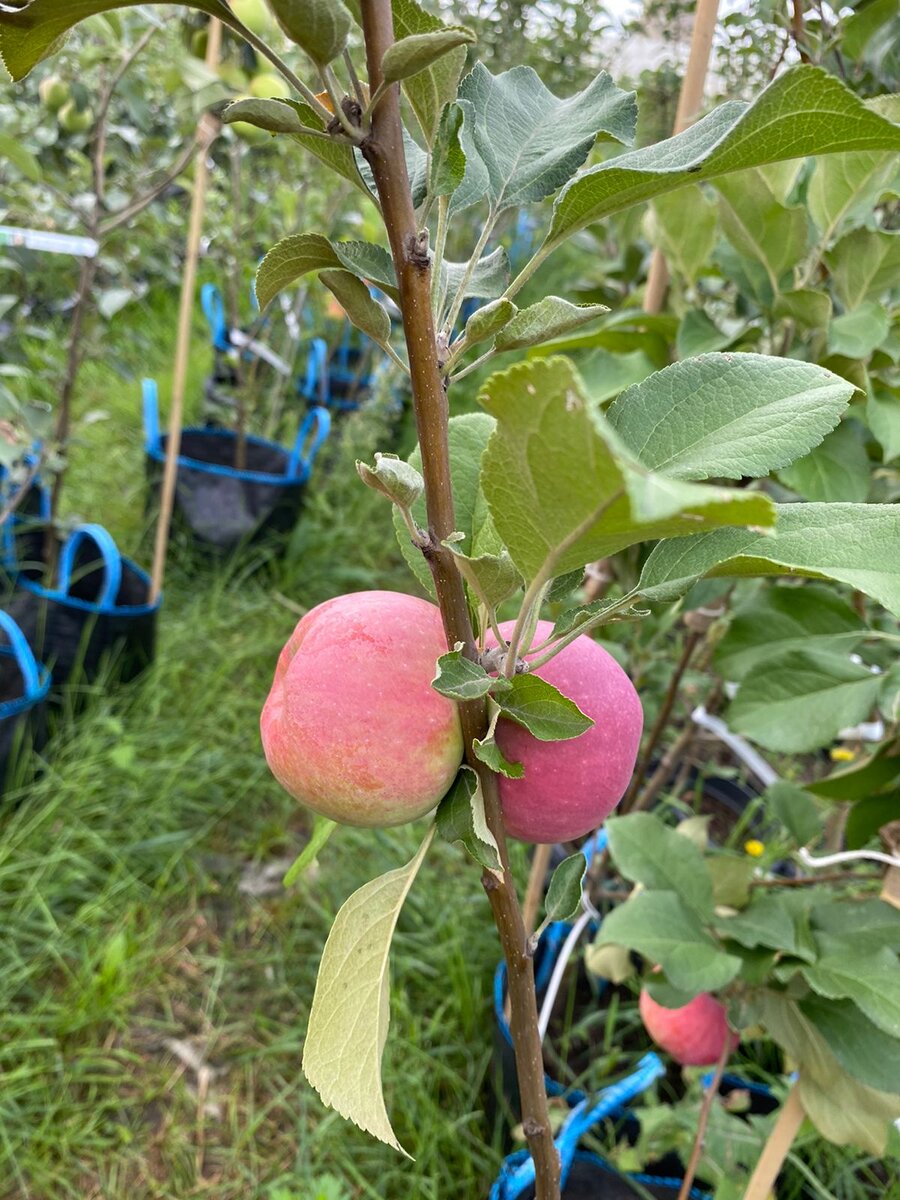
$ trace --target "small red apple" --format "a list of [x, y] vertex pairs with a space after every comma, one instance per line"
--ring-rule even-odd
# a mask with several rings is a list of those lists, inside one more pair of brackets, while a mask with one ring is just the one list
[[647, 1032], [656, 1044], [683, 1066], [702, 1066], [715, 1065], [720, 1058], [727, 1039], [730, 1044], [730, 1052], [737, 1048], [739, 1036], [729, 1028], [725, 1006], [709, 993], [701, 993], [684, 1006], [673, 1009], [666, 1008], [654, 1000], [646, 989], [640, 993], [639, 1011]]
[[274, 680], [260, 719], [262, 739], [269, 767], [284, 788], [309, 809], [344, 824], [373, 827], [400, 825], [423, 815], [439, 803], [455, 777], [464, 752], [457, 706], [431, 688], [438, 657], [448, 650], [440, 614], [436, 605], [399, 592], [369, 591], [340, 596], [315, 607], [300, 620], [279, 659]]
[[[643, 725], [643, 709], [632, 682], [614, 658], [589, 636], [582, 635], [534, 672], [576, 703], [595, 725], [575, 739], [557, 742], [541, 742], [522, 727], [504, 718], [498, 724], [496, 740], [506, 759], [524, 765], [524, 776], [518, 780], [500, 776], [499, 786], [504, 822], [509, 835], [532, 843], [550, 843], [575, 839], [598, 828], [623, 797], [633, 772]], [[539, 644], [552, 633], [552, 623], [540, 620], [533, 644]], [[507, 640], [513, 631], [512, 621], [499, 627]]]

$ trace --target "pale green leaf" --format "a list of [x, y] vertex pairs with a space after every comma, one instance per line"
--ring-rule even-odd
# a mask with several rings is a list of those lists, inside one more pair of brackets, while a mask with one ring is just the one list
[[586, 159], [597, 136], [603, 132], [619, 141], [630, 141], [634, 132], [635, 107], [633, 94], [618, 90], [604, 71], [582, 91], [561, 101], [548, 90], [531, 67], [520, 66], [496, 76], [479, 62], [460, 84], [459, 97], [472, 105], [474, 145], [488, 172], [488, 199], [495, 212], [544, 198], [560, 188]]
[[429, 32], [409, 35], [400, 39], [388, 48], [382, 60], [382, 74], [385, 82], [391, 83], [407, 79], [429, 68], [445, 55], [459, 47], [463, 47], [474, 42], [476, 37], [470, 30], [460, 27], [446, 27]]
[[731, 174], [716, 181], [716, 187], [720, 195], [720, 214], [722, 230], [727, 238], [739, 253], [762, 264], [767, 272], [774, 293], [780, 292], [780, 281], [785, 272], [797, 264], [806, 252], [808, 237], [808, 219], [804, 205], [785, 207], [776, 200], [762, 171], [754, 169]]
[[800, 1002], [801, 1012], [825, 1040], [833, 1054], [845, 1071], [870, 1087], [887, 1092], [900, 1093], [900, 1072], [896, 1070], [897, 1041], [866, 1018], [852, 1002], [845, 1000], [826, 1000], [816, 995], [811, 995]]
[[674, 892], [644, 891], [615, 908], [605, 918], [596, 939], [598, 945], [613, 943], [635, 950], [654, 963], [661, 966], [667, 978], [673, 985], [691, 996], [723, 987], [735, 977], [741, 966], [741, 958], [724, 952], [702, 926], [696, 914], [686, 907]]
[[639, 812], [607, 820], [605, 827], [608, 831], [610, 852], [617, 868], [626, 879], [639, 883], [652, 890], [662, 890], [676, 893], [682, 902], [704, 919], [712, 916], [713, 901], [711, 881], [704, 867], [704, 855], [693, 842], [664, 824], [660, 818], [652, 814]]
[[783, 903], [781, 897], [770, 892], [758, 891], [740, 912], [730, 916], [718, 916], [715, 921], [715, 927], [718, 933], [737, 942], [749, 950], [760, 946], [794, 955], [807, 956], [796, 935], [794, 915]]
[[[505, 248], [499, 247], [494, 252], [481, 258], [469, 276], [463, 296], [491, 300], [500, 297], [508, 285], [510, 273], [509, 259]], [[451, 262], [445, 259], [441, 264], [441, 282], [442, 294], [454, 296], [468, 274], [467, 264]]]
[[582, 173], [570, 182], [557, 198], [548, 241], [553, 246], [583, 227], [614, 213], [685, 185], [754, 166], [812, 155], [857, 150], [900, 150], [900, 127], [871, 111], [848, 89], [821, 68], [800, 64], [779, 75], [750, 106], [737, 102], [724, 103], [684, 132], [658, 144], [625, 154]]
[[583, 883], [587, 868], [586, 860], [582, 852], [577, 852], [562, 861], [554, 871], [547, 892], [544, 908], [547, 919], [554, 922], [571, 920], [580, 912], [582, 905]]
[[756, 593], [738, 607], [725, 635], [717, 644], [714, 657], [715, 667], [726, 680], [741, 680], [752, 669], [766, 660], [776, 660], [792, 649], [843, 649], [849, 652], [865, 635], [867, 627], [857, 613], [832, 588], [810, 584], [801, 588], [773, 586]]
[[834, 428], [856, 389], [846, 380], [814, 364], [760, 355], [743, 354], [711, 354], [676, 363], [628, 389], [610, 406], [607, 419], [634, 455], [646, 466], [683, 480], [722, 477], [762, 476], [806, 453]]
[[770, 812], [790, 833], [799, 846], [806, 845], [821, 833], [823, 824], [816, 802], [808, 791], [788, 781], [778, 780], [769, 786], [764, 793], [765, 804]]
[[686, 313], [679, 326], [676, 341], [676, 348], [679, 359], [687, 359], [725, 349], [733, 341], [733, 337], [719, 329], [702, 309], [692, 309]]
[[[608, 610], [616, 610], [621, 601], [614, 599], [602, 599], [583, 606], [567, 609], [554, 623], [552, 638], [557, 639], [589, 623], [592, 628], [608, 623], [636, 620], [640, 620], [649, 615], [649, 610], [631, 608], [612, 612], [607, 621], [597, 620]], [[579, 570], [577, 583], [573, 586], [580, 584], [584, 572]]]
[[395, 928], [404, 902], [434, 836], [432, 825], [411, 862], [367, 883], [347, 900], [337, 915], [323, 951], [305, 1040], [302, 1065], [305, 1076], [327, 1105], [382, 1142], [404, 1153], [393, 1131], [384, 1102], [381, 1079], [381, 1062], [390, 1020], [389, 951]]
[[762, 526], [770, 522], [771, 505], [767, 498], [755, 493], [681, 482], [649, 471], [634, 460], [595, 405], [588, 399], [576, 370], [566, 358], [535, 359], [490, 377], [479, 399], [499, 422], [483, 458], [482, 484], [498, 533], [524, 578], [533, 578], [551, 552], [557, 555], [561, 542], [566, 544], [554, 567], [561, 574], [639, 541], [669, 536], [705, 525], [751, 523]]
[[870, 487], [870, 465], [861, 428], [856, 422], [844, 420], [809, 453], [778, 472], [781, 480], [805, 499], [820, 502], [846, 502], [863, 503], [867, 498]]
[[393, 503], [407, 508], [422, 496], [424, 491], [424, 479], [419, 471], [393, 454], [384, 454], [376, 452], [374, 468], [358, 460], [356, 464], [357, 471], [361, 478], [368, 486], [384, 495]]
[[487, 824], [482, 793], [477, 774], [470, 767], [462, 766], [451, 788], [440, 804], [436, 817], [437, 834], [450, 844], [461, 844], [468, 854], [483, 867], [490, 870], [497, 870], [501, 867], [498, 845]]
[[707, 197], [701, 188], [694, 186], [678, 195], [659, 196], [652, 206], [652, 240], [663, 252], [670, 268], [682, 281], [693, 284], [703, 269], [709, 265], [718, 232], [717, 212], [715, 203]]
[[866, 421], [882, 448], [885, 462], [891, 462], [900, 456], [900, 390], [883, 388], [876, 383], [869, 395], [866, 408]]
[[896, 284], [900, 267], [900, 232], [892, 233], [880, 230], [858, 229], [846, 235], [824, 256], [839, 299], [848, 310], [856, 309], [869, 297], [877, 299]]
[[843, 656], [819, 650], [791, 650], [774, 661], [763, 662], [746, 675], [728, 713], [729, 723], [733, 729], [771, 750], [793, 753], [807, 752], [829, 744], [843, 728], [854, 726], [866, 718], [878, 695], [881, 681], [864, 667]]
[[344, 268], [355, 275], [363, 275], [391, 295], [397, 297], [396, 280], [389, 255], [382, 247], [364, 242], [331, 242], [320, 234], [301, 234], [288, 237], [277, 243], [265, 256], [257, 271], [256, 294], [261, 308], [265, 308], [278, 293], [295, 283], [307, 273]]
[[653, 549], [645, 565], [637, 590], [646, 599], [654, 602], [675, 600], [686, 594], [697, 580], [704, 577], [790, 575], [836, 579], [872, 596], [891, 611], [900, 612], [900, 510], [889, 504], [776, 504], [777, 522], [775, 533], [761, 534], [751, 530], [729, 529], [665, 541]]
[[386, 309], [373, 298], [367, 285], [355, 275], [345, 270], [325, 270], [320, 273], [320, 280], [336, 297], [351, 323], [379, 345], [384, 346], [389, 342], [391, 331], [391, 321]]
[[290, 40], [301, 47], [317, 66], [324, 67], [340, 55], [346, 46], [352, 22], [349, 11], [341, 0], [267, 0], [282, 30]]
[[900, 1038], [900, 989], [897, 982], [900, 977], [900, 962], [894, 952], [886, 947], [877, 951], [826, 955], [813, 964], [803, 969], [804, 977], [815, 991], [829, 999], [851, 999], [875, 1025], [893, 1038]]
[[862, 302], [859, 307], [832, 320], [828, 328], [828, 349], [830, 353], [850, 358], [865, 359], [887, 338], [890, 328], [888, 313], [882, 305], [873, 300]]
[[461, 650], [453, 650], [441, 656], [437, 662], [438, 673], [432, 682], [432, 687], [442, 695], [455, 701], [467, 701], [486, 695], [499, 681], [490, 676], [479, 664], [464, 656]]
[[445, 541], [444, 545], [454, 554], [459, 568], [471, 590], [487, 606], [494, 609], [515, 593], [522, 585], [522, 579], [507, 551], [503, 548], [496, 554], [484, 554], [474, 557], [466, 556], [458, 542]]
[[755, 865], [752, 859], [729, 854], [717, 854], [706, 859], [706, 868], [712, 882], [713, 898], [715, 906], [725, 906], [736, 909], [740, 909], [746, 906], [750, 898], [750, 884], [755, 872]]
[[459, 213], [483, 200], [487, 193], [489, 182], [488, 168], [480, 156], [475, 141], [474, 133], [476, 121], [475, 109], [469, 101], [457, 100], [456, 105], [462, 113], [462, 123], [458, 128], [459, 147], [464, 159], [464, 168], [462, 178], [451, 197], [449, 207], [449, 216], [454, 219]]
[[492, 337], [506, 326], [516, 315], [518, 311], [515, 305], [507, 298], [501, 298], [477, 308], [469, 318], [465, 327], [465, 339], [467, 346], [475, 345]]
[[0, 133], [0, 162], [5, 160], [12, 164], [24, 177], [32, 182], [40, 182], [42, 175], [40, 164], [34, 156], [20, 140], [9, 135]]
[[486, 739], [473, 739], [473, 750], [476, 757], [493, 771], [509, 778], [522, 778], [524, 774], [524, 766], [520, 763], [511, 762], [505, 758], [494, 737], [492, 736]]
[[435, 197], [449, 196], [455, 192], [464, 179], [466, 166], [466, 156], [461, 144], [460, 136], [463, 119], [463, 108], [457, 103], [449, 103], [443, 108], [431, 156], [429, 175], [429, 193]]
[[235, 100], [224, 109], [221, 120], [227, 124], [242, 122], [275, 134], [279, 133], [298, 134], [302, 132], [303, 126], [295, 106], [277, 99], [253, 98]]
[[495, 347], [498, 351], [504, 351], [529, 347], [563, 335], [597, 319], [609, 311], [608, 306], [596, 304], [576, 305], [555, 296], [548, 296], [534, 304], [515, 313], [496, 336]]
[[579, 736], [593, 726], [593, 720], [585, 715], [572, 700], [564, 696], [552, 685], [538, 675], [526, 672], [514, 676], [509, 682], [510, 686], [495, 697], [503, 716], [528, 730], [533, 736], [543, 741], [569, 740]]
[[776, 299], [773, 310], [775, 317], [792, 319], [799, 327], [807, 329], [821, 329], [827, 326], [832, 314], [832, 304], [830, 296], [824, 291], [819, 291], [809, 287], [782, 292]]

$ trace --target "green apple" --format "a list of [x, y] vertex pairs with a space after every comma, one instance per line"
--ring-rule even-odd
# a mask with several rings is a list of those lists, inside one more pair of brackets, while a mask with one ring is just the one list
[[57, 75], [51, 75], [44, 78], [39, 86], [39, 95], [44, 106], [52, 112], [56, 112], [66, 104], [70, 97], [70, 89], [68, 84]]
[[264, 0], [231, 0], [231, 8], [234, 14], [250, 31], [258, 36], [263, 36], [272, 30], [274, 22], [270, 12]]
[[261, 73], [253, 78], [248, 85], [248, 90], [251, 96], [264, 99], [275, 98], [287, 99], [292, 95], [290, 87], [282, 77], [274, 73]]
[[94, 114], [90, 108], [80, 109], [73, 99], [69, 99], [62, 107], [57, 114], [60, 127], [66, 134], [77, 134], [86, 132], [92, 127], [94, 120]]

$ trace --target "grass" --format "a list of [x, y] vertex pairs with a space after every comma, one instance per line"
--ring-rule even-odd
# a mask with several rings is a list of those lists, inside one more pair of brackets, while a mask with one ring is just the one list
[[[299, 1073], [304, 1031], [322, 944], [338, 907], [357, 885], [411, 856], [419, 831], [343, 832], [329, 846], [316, 876], [291, 891], [254, 896], [246, 888], [268, 864], [275, 879], [305, 840], [304, 816], [268, 775], [258, 742], [258, 717], [279, 648], [302, 610], [354, 586], [412, 586], [393, 536], [387, 505], [356, 482], [352, 459], [390, 447], [376, 419], [349, 421], [327, 475], [319, 473], [286, 561], [249, 576], [234, 568], [171, 569], [160, 623], [158, 662], [140, 682], [111, 692], [99, 686], [86, 714], [56, 733], [46, 772], [25, 794], [6, 798], [0, 818], [0, 1193], [3, 1200], [182, 1199], [195, 1195], [233, 1200], [347, 1200], [358, 1197], [468, 1197], [485, 1195], [500, 1158], [485, 1128], [483, 1090], [491, 1043], [490, 985], [497, 949], [476, 873], [449, 846], [436, 848], [402, 916], [393, 959], [396, 987], [385, 1074], [388, 1103], [401, 1139], [417, 1157], [412, 1165], [323, 1109]], [[85, 365], [78, 408], [107, 414], [80, 431], [67, 488], [66, 510], [105, 523], [129, 551], [146, 553], [138, 374], [149, 363], [167, 397], [172, 312], [150, 299], [133, 352], [134, 379], [123, 381], [98, 362]], [[188, 394], [198, 397], [209, 354], [199, 339]]]

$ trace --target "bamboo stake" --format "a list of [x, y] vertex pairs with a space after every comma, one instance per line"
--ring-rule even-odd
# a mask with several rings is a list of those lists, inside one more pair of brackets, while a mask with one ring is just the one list
[[794, 1083], [773, 1127], [744, 1194], [744, 1200], [768, 1200], [780, 1170], [805, 1116], [805, 1111], [799, 1093], [799, 1083]]
[[[200, 151], [196, 159], [194, 184], [180, 303], [166, 454], [152, 569], [150, 603], [154, 602], [161, 592], [168, 548], [184, 412], [184, 398], [189, 357], [192, 320], [196, 294], [196, 281], [208, 181], [207, 150], [219, 130], [219, 123], [210, 113], [204, 113], [199, 123], [198, 140]], [[209, 29], [206, 64], [212, 71], [217, 67], [221, 53], [222, 25], [217, 19], [211, 19]]]
[[[702, 107], [706, 79], [717, 18], [719, 0], [697, 0], [688, 61], [681, 89], [674, 125], [673, 134], [681, 133], [693, 123]], [[661, 250], [658, 246], [653, 253], [645, 291], [644, 312], [655, 314], [661, 312], [669, 282], [667, 263]]]
[[549, 844], [539, 844], [535, 848], [524, 899], [523, 908], [523, 919], [526, 933], [530, 936], [535, 929], [538, 910], [543, 896], [544, 883], [549, 866], [553, 847]]

